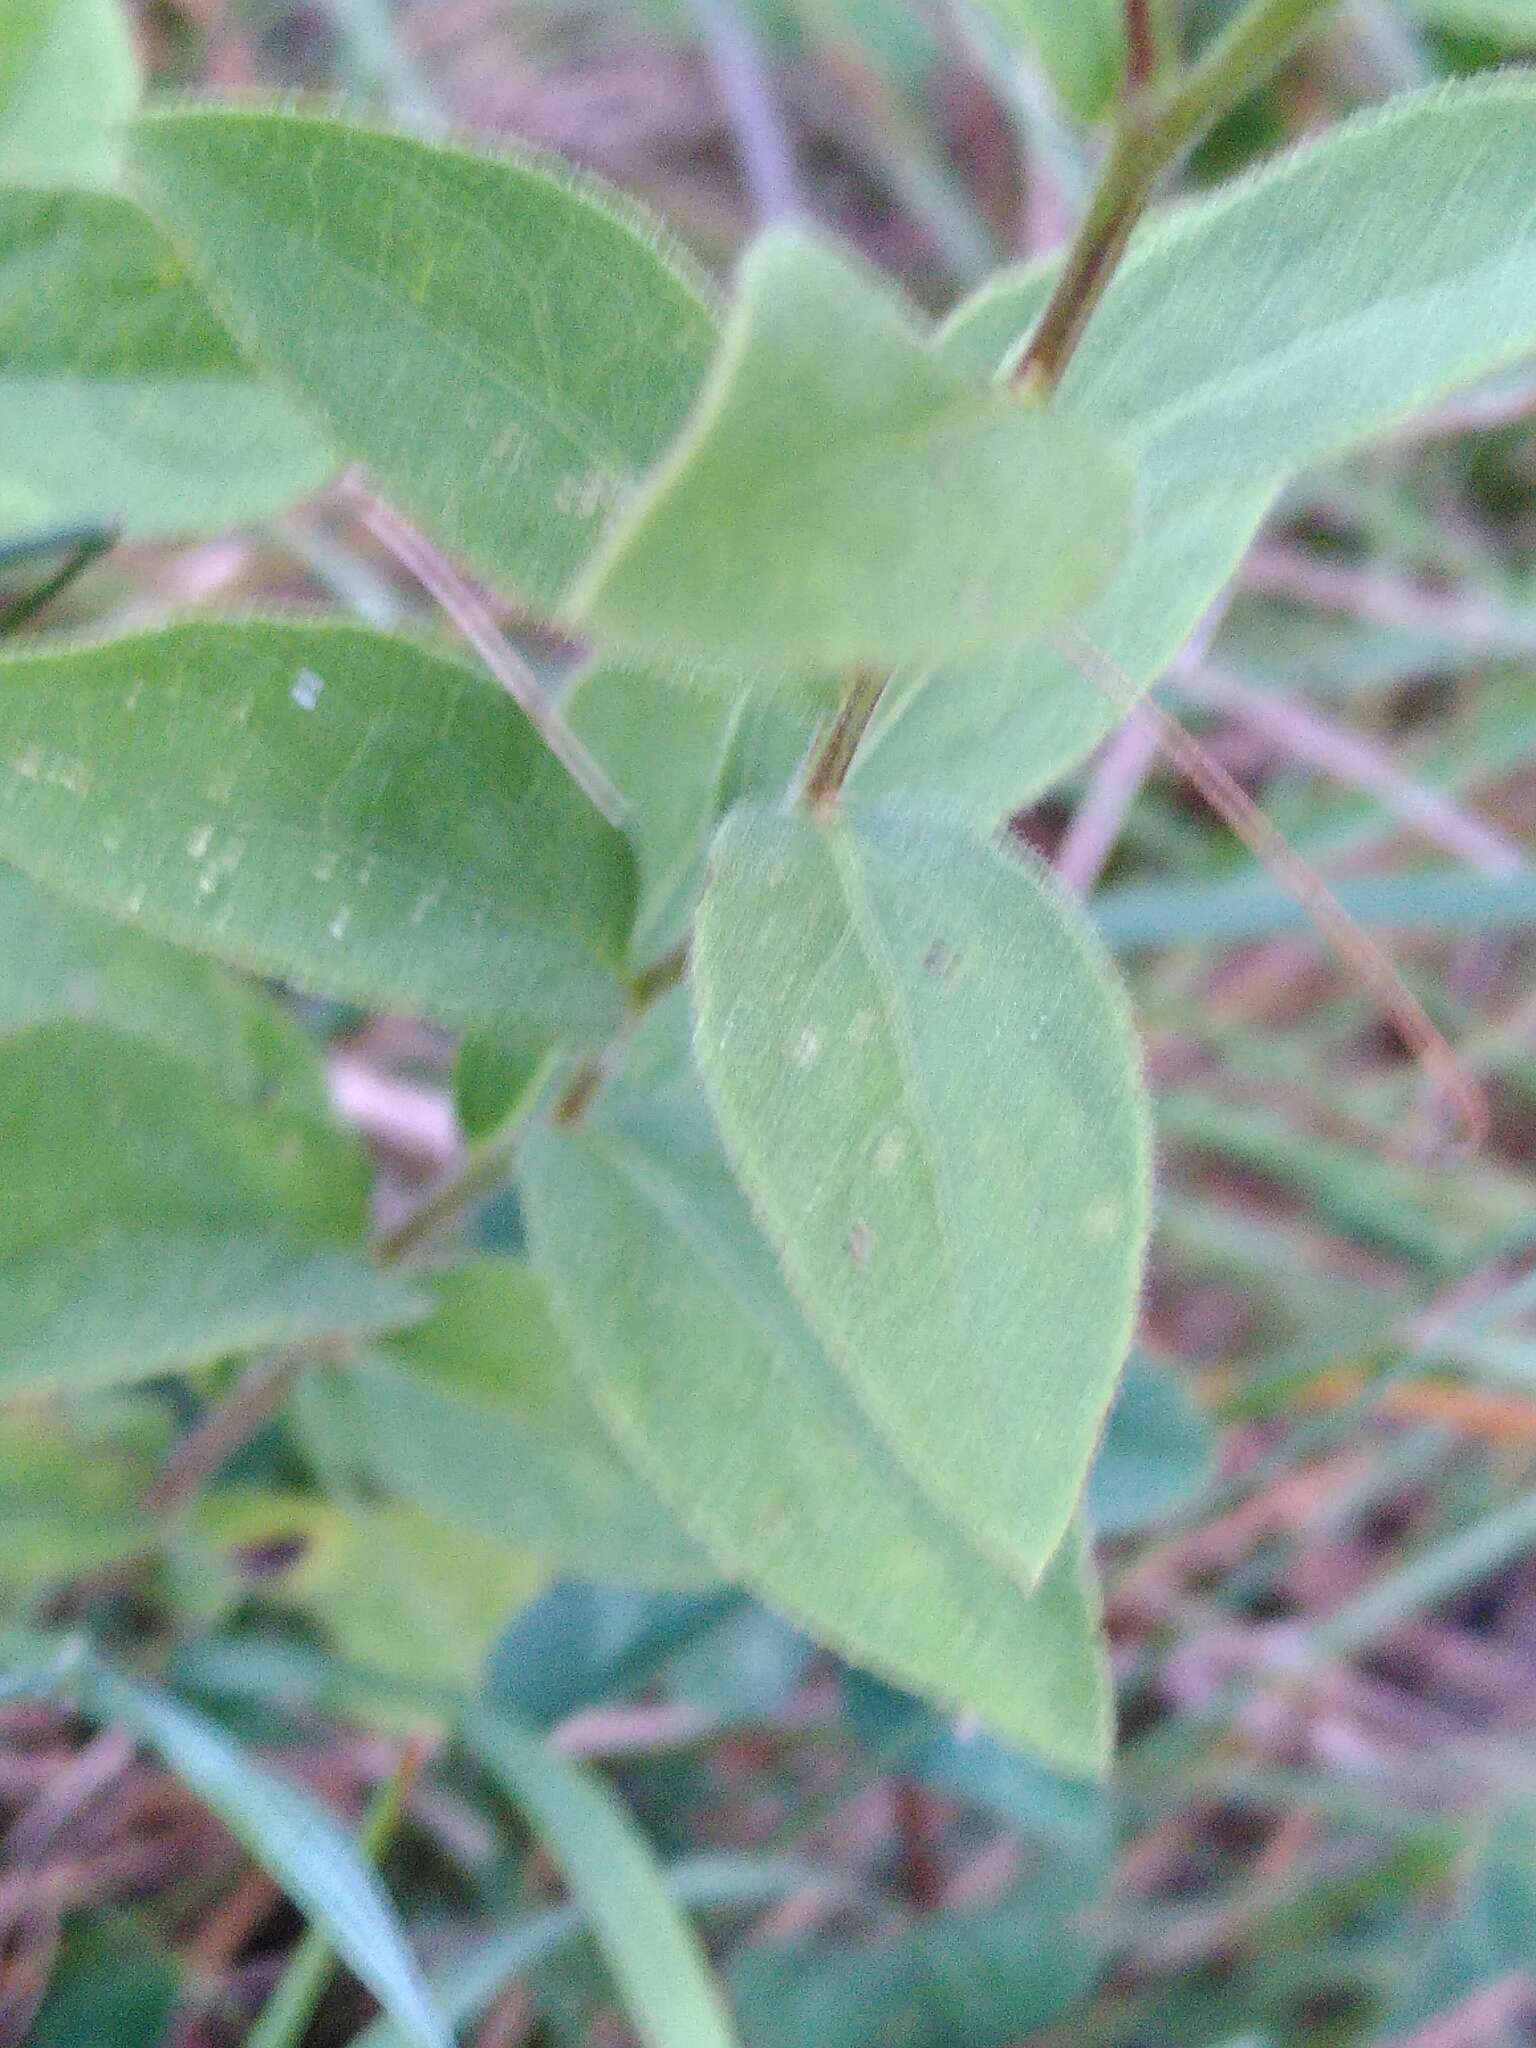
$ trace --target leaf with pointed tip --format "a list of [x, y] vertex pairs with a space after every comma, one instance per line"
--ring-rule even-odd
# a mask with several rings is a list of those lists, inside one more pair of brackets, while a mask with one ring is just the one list
[[7, 1199], [0, 1211], [0, 1390], [6, 1397], [127, 1381], [208, 1362], [226, 1353], [387, 1329], [414, 1319], [428, 1305], [417, 1291], [342, 1242], [358, 1219], [316, 1199], [309, 1164], [329, 1173], [328, 1147], [287, 1118], [236, 1112], [194, 1068], [98, 1025], [53, 1023], [0, 1041], [0, 1154], [6, 1161]]
[[337, 460], [284, 394], [246, 362], [189, 279], [181, 257], [136, 205], [106, 192], [0, 190], [0, 532], [72, 523], [108, 524], [135, 538], [177, 537], [267, 517], [323, 484]]
[[129, 21], [120, 0], [8, 0], [0, 31], [0, 180], [12, 183], [112, 184], [119, 172], [121, 151], [120, 128], [135, 110], [139, 93], [139, 73]]
[[[1283, 482], [1305, 467], [1331, 458], [1536, 346], [1536, 218], [1527, 200], [1536, 179], [1536, 81], [1516, 72], [1410, 95], [1330, 129], [1318, 140], [1226, 188], [1155, 215], [1133, 243], [1071, 362], [1059, 395], [1088, 423], [1121, 440], [1138, 462], [1137, 537], [1108, 587], [1074, 622], [1141, 687], [1155, 678], [1232, 573]], [[988, 661], [944, 667], [892, 697], [849, 781], [867, 799], [919, 787], [963, 799], [990, 820], [1030, 800], [1080, 761], [1123, 714], [1048, 646], [1036, 643]], [[1049, 266], [994, 279], [953, 316], [936, 343], [943, 358], [988, 376], [1015, 359], [1050, 289]]]
[[1097, 941], [1045, 875], [943, 818], [893, 809], [826, 822], [745, 806], [721, 828], [696, 929], [693, 960], [698, 1060], [728, 1154], [810, 1322], [860, 1402], [922, 1484], [1000, 1560], [1032, 1582], [1054, 1554], [1071, 1519], [1133, 1330], [1149, 1211], [1150, 1123], [1127, 1008]]
[[363, 1459], [381, 1483], [405, 1499], [506, 1542], [521, 1543], [586, 1576], [640, 1586], [700, 1585], [715, 1577], [712, 1567], [622, 1455], [594, 1408], [535, 1274], [514, 1259], [485, 1257], [437, 1276], [435, 1314], [378, 1358], [359, 1362], [339, 1383]]
[[520, 1019], [583, 1043], [606, 1035], [625, 1010], [617, 971], [630, 921], [633, 879], [628, 843], [592, 810], [519, 713], [490, 681], [407, 640], [359, 628], [268, 622], [182, 625], [95, 646], [55, 649], [0, 659], [0, 854], [77, 900], [224, 961], [283, 976], [318, 993], [489, 1025]]
[[336, 119], [281, 111], [173, 110], [147, 115], [136, 130], [132, 159], [151, 208], [187, 250], [240, 337], [413, 518], [503, 586], [539, 604], [551, 603], [570, 580], [612, 512], [681, 426], [714, 346], [714, 316], [693, 274], [679, 264], [661, 229], [613, 191], [535, 156], [470, 152]]
[[631, 1457], [719, 1566], [841, 1654], [930, 1697], [974, 1712], [1001, 1736], [1086, 1773], [1102, 1772], [1109, 1742], [1109, 1704], [1090, 1563], [1075, 1539], [1064, 1544], [1036, 1592], [1028, 1594], [936, 1508], [873, 1430], [796, 1308], [699, 1107], [682, 1102], [612, 1111], [576, 1132], [538, 1132], [526, 1147], [520, 1178], [539, 1264], [597, 1404]]
[[352, 1843], [324, 1808], [303, 1790], [269, 1774], [214, 1725], [158, 1691], [125, 1677], [91, 1657], [75, 1682], [91, 1715], [112, 1721], [155, 1750], [169, 1770], [200, 1798], [326, 1935], [334, 1949], [379, 2000], [413, 2048], [449, 2048], [448, 2037], [431, 2004], [387, 1895]]
[[782, 229], [748, 251], [725, 340], [693, 418], [663, 469], [615, 523], [569, 601], [572, 616], [626, 656], [767, 674], [930, 661], [1007, 645], [1060, 619], [1104, 587], [1126, 546], [1131, 479], [1120, 457], [1065, 409], [1021, 403], [935, 355], [884, 286], [828, 243]]

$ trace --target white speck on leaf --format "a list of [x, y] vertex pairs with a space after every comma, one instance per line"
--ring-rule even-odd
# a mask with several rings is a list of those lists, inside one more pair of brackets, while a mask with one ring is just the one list
[[186, 853], [191, 859], [200, 860], [207, 852], [212, 839], [213, 829], [212, 824], [205, 824], [194, 832], [186, 843]]
[[809, 1067], [819, 1057], [820, 1041], [818, 1033], [812, 1029], [807, 1029], [801, 1035], [794, 1048], [793, 1056], [797, 1064], [802, 1067]]
[[315, 709], [324, 687], [324, 680], [310, 668], [303, 668], [297, 675], [290, 691], [291, 700], [303, 711], [309, 712]]
[[351, 920], [351, 909], [343, 905], [332, 920], [328, 930], [332, 939], [339, 942], [344, 938]]

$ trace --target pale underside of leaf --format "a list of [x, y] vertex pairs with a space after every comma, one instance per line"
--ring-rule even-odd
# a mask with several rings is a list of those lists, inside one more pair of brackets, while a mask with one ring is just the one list
[[1076, 1771], [1101, 1770], [1108, 1741], [1108, 1694], [1097, 1641], [1096, 1603], [1079, 1546], [1070, 1542], [1033, 1596], [974, 1547], [929, 1501], [872, 1430], [795, 1308], [700, 1113], [676, 1103], [570, 1136], [540, 1133], [528, 1147], [522, 1179], [535, 1251], [595, 1400], [629, 1453], [728, 1577], [746, 1584], [842, 1653], [934, 1698], [972, 1709], [1004, 1738], [1043, 1750]]
[[657, 477], [620, 517], [567, 603], [572, 616], [617, 651], [646, 660], [683, 659], [750, 674], [804, 676], [850, 667], [886, 667], [1004, 645], [1073, 611], [1106, 583], [1126, 544], [1130, 477], [1119, 455], [1063, 408], [1026, 405], [937, 357], [883, 287], [832, 247], [793, 231], [775, 232], [748, 251], [724, 342], [692, 420]]
[[[1071, 363], [1060, 395], [1088, 422], [1124, 440], [1138, 462], [1138, 519], [1133, 545], [1108, 587], [1074, 622], [1140, 688], [1152, 682], [1229, 578], [1284, 482], [1308, 466], [1331, 459], [1536, 345], [1536, 83], [1512, 73], [1407, 96], [1331, 129], [1318, 140], [1207, 197], [1192, 199], [1151, 220], [1131, 247]], [[942, 667], [894, 692], [852, 779], [865, 800], [917, 786], [953, 796], [989, 820], [1030, 800], [1072, 768], [1124, 714], [1040, 640], [994, 660]], [[939, 353], [984, 375], [1005, 372], [1023, 346], [1050, 286], [1048, 265], [992, 281], [951, 318], [937, 340]]]
[[996, 1557], [1027, 1580], [1040, 1574], [1067, 1529], [1133, 1329], [1148, 1216], [1149, 1124], [1126, 1006], [1093, 939], [1045, 877], [944, 819], [892, 810], [822, 827], [784, 814], [743, 807], [721, 829], [698, 922], [693, 967], [699, 1063], [731, 1158], [808, 1318], [859, 1401], [924, 1487]]

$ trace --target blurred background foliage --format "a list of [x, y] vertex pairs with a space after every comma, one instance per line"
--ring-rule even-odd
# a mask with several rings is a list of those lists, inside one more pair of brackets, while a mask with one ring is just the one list
[[[478, 2048], [608, 2048], [629, 2038], [585, 1925], [489, 1768], [434, 1747], [434, 1731], [473, 1697], [512, 1709], [600, 1769], [657, 1847], [673, 1894], [697, 1911], [752, 2048], [1000, 2048], [1010, 2042], [1246, 2048], [1466, 2048], [1536, 2039], [1536, 1228], [1530, 1171], [1536, 1139], [1536, 372], [1514, 372], [1288, 494], [1237, 578], [1221, 623], [1164, 694], [1396, 957], [1494, 1104], [1483, 1154], [1437, 1173], [1393, 1151], [1413, 1079], [1379, 1015], [1248, 853], [1167, 768], [1136, 720], [1016, 828], [1092, 900], [1127, 969], [1157, 1094], [1162, 1189], [1142, 1336], [1090, 1489], [1107, 1585], [1123, 1744], [1109, 1788], [1074, 1783], [819, 1653], [772, 1614], [667, 1559], [652, 1593], [577, 1575], [592, 1528], [536, 1550], [498, 1475], [515, 1466], [533, 1492], [570, 1433], [547, 1357], [496, 1353], [471, 1297], [421, 1350], [386, 1342], [350, 1385], [308, 1369], [223, 1453], [232, 1372], [35, 1403], [0, 1416], [0, 1597], [13, 1624], [81, 1627], [128, 1653], [152, 1649], [181, 1698], [355, 1826], [391, 1783], [402, 1809], [376, 1836], [389, 1888], [444, 2000]], [[761, 220], [805, 210], [856, 242], [936, 314], [998, 264], [1054, 247], [1082, 206], [1119, 57], [1109, 0], [148, 0], [134, 22], [144, 69], [157, 87], [334, 91], [420, 126], [536, 142], [640, 195], [720, 274]], [[302, 1951], [303, 1917], [208, 1806], [122, 1730], [31, 1699], [0, 1703], [0, 2045], [230, 2048]], [[229, 1099], [280, 1112], [388, 1229], [458, 1156], [452, 1041], [410, 1021], [291, 1001], [132, 936], [0, 874], [0, 1034], [67, 1017], [128, 1031]], [[407, 620], [419, 600], [343, 503], [325, 498], [258, 530], [108, 552], [28, 622], [98, 631], [203, 606], [339, 604], [375, 624]], [[1533, 0], [1350, 0], [1271, 84], [1204, 141], [1187, 175], [1200, 186], [1397, 89], [1536, 54]], [[367, 1992], [339, 1972], [300, 2040], [380, 2043]], [[0, 557], [0, 621], [12, 631], [71, 547]], [[522, 1241], [506, 1195], [479, 1212], [478, 1247], [504, 1261]], [[506, 1088], [478, 1049], [460, 1064], [462, 1109]], [[1196, 48], [1234, 9], [1191, 0], [1181, 33]], [[617, 1510], [591, 1471], [590, 1524]]]

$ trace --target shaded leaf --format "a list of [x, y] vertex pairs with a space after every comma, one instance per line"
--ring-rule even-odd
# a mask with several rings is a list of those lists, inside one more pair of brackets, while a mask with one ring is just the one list
[[145, 2048], [160, 2048], [168, 2036], [182, 1990], [180, 1976], [169, 1952], [147, 1942], [142, 1922], [103, 1914], [82, 1924], [64, 1943], [44, 2002], [26, 2039], [30, 2048]]
[[591, 809], [518, 712], [488, 679], [404, 640], [358, 628], [255, 621], [181, 625], [100, 645], [16, 656], [0, 661], [0, 852], [72, 897], [215, 957], [283, 976], [324, 994], [489, 1023], [517, 1018], [582, 1039], [606, 1034], [624, 1010], [614, 970], [628, 927], [633, 876], [626, 842]]
[[[434, 1972], [429, 1981], [441, 2008], [457, 2025], [467, 2026], [487, 2009], [498, 1995], [587, 1932], [587, 1917], [577, 1905], [532, 1914], [474, 1944]], [[671, 1865], [661, 1873], [667, 1894], [680, 1906], [700, 1908], [764, 1905], [815, 1882], [816, 1873], [793, 1860], [700, 1855]], [[364, 2031], [351, 2048], [401, 2048], [401, 2036], [382, 2019]]]
[[1108, 1737], [1108, 1702], [1097, 1643], [1097, 1601], [1077, 1546], [1069, 1543], [1033, 1598], [978, 1551], [932, 1506], [874, 1434], [798, 1313], [701, 1114], [682, 1101], [655, 1112], [642, 1105], [574, 1134], [535, 1133], [524, 1153], [522, 1181], [535, 1251], [596, 1402], [638, 1465], [722, 1569], [844, 1655], [952, 1705], [970, 1708], [1001, 1733], [1085, 1771], [1102, 1769]]
[[0, 1596], [8, 1602], [36, 1601], [38, 1589], [123, 1559], [148, 1546], [154, 1533], [143, 1503], [171, 1434], [168, 1417], [143, 1402], [72, 1404], [53, 1401], [0, 1412], [0, 1514], [8, 1535], [0, 1560]]
[[131, 202], [106, 193], [0, 190], [0, 531], [83, 521], [116, 526], [132, 537], [176, 537], [266, 517], [324, 483], [336, 460], [287, 398], [246, 363], [191, 281], [173, 247]]
[[1047, 1849], [1054, 1892], [1062, 1909], [1094, 1901], [1109, 1883], [1113, 1858], [1110, 1802], [1105, 1786], [1052, 1772], [1031, 1756], [1010, 1750], [985, 1734], [940, 1715], [918, 1701], [860, 1673], [850, 1673], [844, 1682], [849, 1715], [863, 1745], [895, 1760], [893, 1768], [986, 1813], [1008, 1829]]
[[1053, 1887], [1040, 1882], [1018, 1898], [979, 1913], [947, 1913], [926, 1920], [888, 1942], [861, 1945], [821, 1941], [781, 1949], [749, 1948], [739, 1957], [730, 1979], [751, 2048], [888, 2048], [1004, 2048], [1048, 2025], [1089, 1993], [1100, 1970], [1102, 1939], [1072, 1926]]
[[1134, 1326], [1149, 1207], [1150, 1125], [1125, 1003], [1091, 934], [1044, 874], [943, 819], [893, 810], [828, 823], [744, 806], [717, 838], [693, 951], [698, 1059], [730, 1156], [810, 1322], [858, 1400], [926, 1490], [1001, 1561], [1032, 1581], [1050, 1560], [1070, 1521]]
[[324, 1931], [335, 1951], [373, 1993], [414, 2048], [449, 2048], [448, 2036], [432, 2008], [387, 1895], [354, 1846], [325, 1809], [301, 1789], [267, 1772], [217, 1727], [156, 1690], [130, 1680], [92, 1658], [75, 1681], [90, 1714], [118, 1723], [158, 1754], [168, 1769], [213, 1811], [304, 1914]]
[[1153, 1526], [1197, 1496], [1210, 1479], [1215, 1449], [1215, 1431], [1173, 1370], [1133, 1354], [1120, 1381], [1090, 1473], [1086, 1498], [1089, 1519], [1097, 1534], [1120, 1535]]
[[140, 93], [138, 67], [128, 17], [121, 0], [8, 0], [0, 31], [0, 180], [17, 183], [111, 184], [117, 176], [121, 151], [119, 128], [133, 113]]
[[573, 615], [613, 648], [641, 658], [767, 673], [931, 661], [1008, 644], [1061, 618], [1104, 586], [1126, 545], [1130, 477], [1117, 456], [1064, 411], [993, 391], [932, 353], [885, 288], [829, 244], [783, 229], [756, 243], [743, 261], [736, 303], [716, 365], [688, 429], [661, 472], [616, 523], [570, 601]]
[[437, 1311], [383, 1357], [361, 1361], [337, 1383], [363, 1459], [377, 1479], [403, 1498], [504, 1542], [526, 1544], [573, 1572], [640, 1585], [699, 1584], [715, 1577], [712, 1567], [618, 1450], [577, 1373], [537, 1276], [513, 1259], [483, 1258], [453, 1269], [436, 1279]]
[[466, 1721], [464, 1732], [470, 1747], [526, 1816], [561, 1869], [615, 1977], [632, 2024], [646, 2048], [730, 2048], [736, 2038], [701, 1944], [666, 1891], [662, 1874], [646, 1841], [600, 1781], [570, 1764], [505, 1716], [478, 1712]]
[[570, 580], [608, 516], [682, 424], [712, 348], [715, 323], [697, 282], [677, 263], [660, 229], [616, 193], [535, 157], [472, 153], [333, 119], [287, 112], [179, 111], [156, 112], [138, 126], [133, 158], [154, 210], [189, 251], [239, 335], [414, 518], [496, 580], [538, 603], [550, 603]]
[[472, 1142], [492, 1136], [515, 1117], [525, 1114], [538, 1088], [550, 1071], [549, 1062], [554, 1048], [548, 1036], [529, 1029], [526, 1033], [472, 1034], [463, 1041], [455, 1061], [453, 1076], [454, 1104], [463, 1133]]
[[536, 1593], [544, 1577], [540, 1565], [526, 1553], [435, 1516], [393, 1503], [338, 1501], [245, 1488], [224, 1488], [202, 1500], [196, 1511], [195, 1538], [217, 1558], [234, 1586], [241, 1584], [241, 1551], [276, 1552], [285, 1560], [280, 1569], [264, 1561], [260, 1582], [262, 1598], [299, 1609], [323, 1626], [340, 1655], [371, 1672], [433, 1688], [467, 1688], [478, 1676], [488, 1651], [514, 1613]]
[[[1132, 245], [1070, 365], [1060, 395], [1085, 421], [1122, 441], [1138, 463], [1137, 537], [1109, 586], [1074, 622], [1140, 686], [1155, 678], [1234, 569], [1283, 481], [1305, 467], [1332, 457], [1536, 346], [1536, 223], [1526, 199], [1536, 178], [1536, 84], [1514, 73], [1406, 96], [1330, 129], [1318, 140], [1223, 189], [1153, 217]], [[1123, 715], [1068, 663], [1038, 643], [991, 662], [945, 668], [892, 701], [850, 783], [869, 797], [916, 786], [954, 793], [992, 818], [1025, 803], [1071, 768]], [[1049, 291], [1047, 267], [996, 278], [954, 315], [938, 342], [943, 356], [986, 375], [1013, 361]]]
[[648, 1683], [659, 1666], [706, 1635], [741, 1606], [745, 1597], [729, 1588], [704, 1592], [642, 1592], [578, 1582], [555, 1583], [514, 1620], [494, 1649], [484, 1678], [487, 1703], [545, 1726], [580, 1708]]
[[280, 1109], [321, 1123], [329, 1116], [324, 1074], [316, 1048], [307, 1035], [265, 992], [196, 956], [52, 897], [16, 870], [0, 866], [0, 943], [7, 969], [0, 987], [0, 1038], [38, 1023], [72, 1020], [102, 1023], [195, 1064], [230, 1101], [253, 1108]]
[[306, 1182], [301, 1128], [232, 1111], [194, 1069], [98, 1026], [41, 1026], [0, 1043], [0, 1155], [6, 1160], [8, 1200], [0, 1209], [0, 1385], [5, 1395], [136, 1378], [175, 1367], [202, 1364], [228, 1351], [387, 1328], [413, 1318], [426, 1305], [413, 1289], [356, 1252], [313, 1240], [336, 1235], [336, 1219]]

